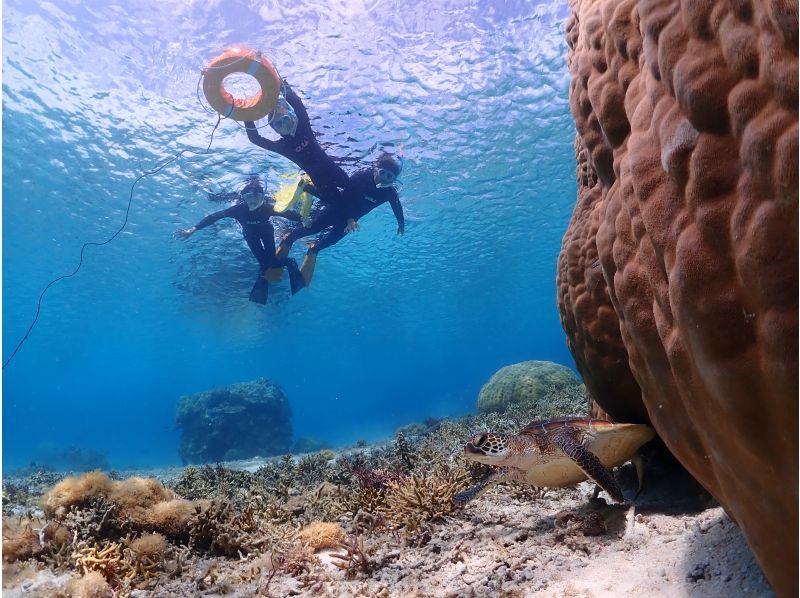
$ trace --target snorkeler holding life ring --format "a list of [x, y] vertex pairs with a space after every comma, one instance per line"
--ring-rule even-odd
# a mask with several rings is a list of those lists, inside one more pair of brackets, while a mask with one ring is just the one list
[[[309, 116], [301, 99], [284, 80], [276, 106], [269, 116], [269, 124], [281, 137], [276, 141], [269, 140], [259, 134], [253, 121], [245, 121], [248, 139], [258, 146], [281, 155], [295, 163], [311, 177], [311, 183], [300, 183], [304, 190], [319, 198], [324, 204], [314, 209], [310, 222], [296, 228], [283, 238], [277, 252], [278, 259], [285, 259], [293, 242], [300, 238], [323, 232], [317, 241], [311, 244], [300, 269], [306, 284], [310, 284], [319, 251], [335, 244], [348, 233], [358, 229], [357, 219], [384, 202], [389, 202], [398, 223], [398, 234], [402, 235], [404, 230], [403, 209], [393, 185], [402, 168], [402, 160], [388, 154], [381, 156], [373, 167], [359, 171], [349, 177], [320, 146], [311, 127]], [[274, 281], [276, 269], [270, 268], [266, 277]]]
[[314, 195], [324, 202], [330, 204], [335, 204], [341, 201], [340, 188], [344, 188], [348, 181], [348, 176], [340, 166], [320, 146], [311, 127], [309, 116], [301, 99], [283, 79], [281, 87], [281, 92], [274, 109], [269, 116], [269, 125], [281, 136], [276, 142], [260, 135], [253, 121], [244, 121], [248, 138], [253, 143], [267, 150], [280, 154], [296, 164], [311, 178], [311, 184], [305, 184], [305, 190]]

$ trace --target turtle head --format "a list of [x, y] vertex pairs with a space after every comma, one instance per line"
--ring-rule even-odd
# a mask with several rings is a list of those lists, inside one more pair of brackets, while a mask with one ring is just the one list
[[509, 455], [509, 435], [490, 432], [482, 432], [472, 437], [464, 448], [465, 455], [468, 459], [490, 465], [498, 465], [503, 459]]

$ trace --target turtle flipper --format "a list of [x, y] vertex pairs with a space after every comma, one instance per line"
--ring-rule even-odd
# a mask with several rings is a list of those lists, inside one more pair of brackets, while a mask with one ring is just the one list
[[483, 494], [496, 484], [512, 479], [508, 468], [503, 467], [496, 470], [485, 476], [472, 486], [453, 496], [453, 502], [458, 507], [462, 507], [472, 500]]
[[611, 471], [603, 465], [599, 459], [581, 443], [575, 430], [564, 429], [553, 433], [552, 439], [563, 452], [578, 465], [581, 470], [593, 481], [602, 488], [617, 502], [621, 503], [625, 502], [622, 492]]

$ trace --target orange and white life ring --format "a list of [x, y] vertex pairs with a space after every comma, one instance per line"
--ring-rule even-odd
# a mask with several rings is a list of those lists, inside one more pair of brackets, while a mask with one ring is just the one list
[[[255, 121], [268, 115], [274, 108], [278, 100], [281, 83], [279, 74], [270, 61], [259, 53], [249, 48], [231, 47], [210, 61], [203, 73], [203, 92], [211, 107], [223, 116], [239, 121]], [[243, 99], [236, 98], [225, 89], [224, 78], [233, 73], [245, 73], [255, 78], [261, 87], [260, 91], [254, 95]]]

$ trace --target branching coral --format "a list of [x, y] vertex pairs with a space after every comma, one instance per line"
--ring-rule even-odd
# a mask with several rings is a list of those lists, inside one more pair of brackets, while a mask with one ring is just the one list
[[146, 583], [164, 568], [164, 559], [167, 548], [166, 538], [159, 534], [147, 534], [132, 541], [124, 552], [125, 557], [128, 564], [133, 571], [135, 576], [142, 579]]
[[132, 577], [133, 573], [123, 559], [121, 544], [116, 542], [112, 542], [102, 546], [81, 541], [76, 542], [76, 546], [71, 557], [80, 573], [86, 574], [90, 571], [98, 571], [110, 583], [118, 582], [125, 577]]
[[57, 567], [64, 567], [68, 565], [72, 550], [72, 535], [67, 527], [55, 521], [49, 521], [40, 530], [39, 536], [47, 553], [47, 559]]
[[354, 577], [360, 574], [367, 575], [371, 574], [380, 564], [371, 560], [367, 556], [363, 534], [354, 533], [345, 541], [340, 542], [338, 547], [344, 550], [344, 554], [333, 554], [332, 556], [334, 565], [346, 571], [348, 577]]
[[412, 532], [416, 530], [423, 522], [441, 519], [450, 514], [454, 509], [453, 496], [460, 491], [469, 477], [464, 470], [455, 470], [445, 467], [439, 467], [431, 472], [405, 476], [398, 481], [389, 483], [384, 511], [388, 518]]
[[283, 571], [289, 575], [298, 578], [303, 578], [310, 573], [314, 565], [319, 564], [319, 560], [313, 553], [312, 549], [308, 546], [302, 543], [296, 543], [283, 554], [273, 554], [273, 560], [279, 567]]
[[313, 489], [307, 491], [300, 495], [292, 497], [281, 506], [283, 518], [276, 521], [282, 522], [307, 523], [314, 520], [335, 520], [351, 510], [351, 492], [329, 482], [324, 482]]
[[270, 462], [260, 467], [254, 474], [255, 481], [258, 486], [264, 489], [267, 494], [273, 494], [285, 499], [289, 496], [289, 493], [295, 482], [296, 478], [296, 466], [291, 455], [284, 455], [278, 459]]
[[172, 488], [183, 498], [192, 500], [203, 499], [212, 499], [216, 497], [223, 497], [229, 500], [238, 500], [244, 492], [256, 486], [255, 475], [247, 471], [229, 469], [219, 465], [214, 466], [206, 465], [199, 468], [192, 466], [186, 468], [178, 481], [173, 484]]
[[233, 509], [228, 501], [221, 499], [215, 499], [204, 508], [199, 505], [195, 507], [195, 513], [189, 521], [190, 546], [203, 548], [229, 556], [240, 556], [255, 550], [267, 541], [264, 536], [258, 537], [258, 526], [252, 509], [246, 508], [240, 511]]
[[353, 512], [365, 511], [371, 513], [376, 513], [386, 505], [385, 497], [391, 483], [400, 480], [402, 476], [399, 472], [383, 469], [375, 469], [364, 465], [358, 464], [350, 467], [350, 474], [356, 482], [357, 486], [351, 497], [351, 508]]
[[106, 538], [119, 537], [131, 532], [134, 526], [126, 515], [120, 512], [119, 507], [102, 496], [94, 496], [88, 502], [77, 505], [72, 505], [67, 513], [61, 518], [63, 523], [68, 529], [77, 532], [79, 540], [86, 540], [99, 541]]
[[295, 471], [295, 483], [305, 486], [310, 486], [319, 484], [326, 480], [330, 477], [331, 469], [328, 458], [320, 453], [304, 456], [297, 464]]
[[416, 458], [403, 432], [397, 432], [396, 436], [395, 447], [396, 458], [402, 465], [405, 471], [410, 471], [413, 469]]

